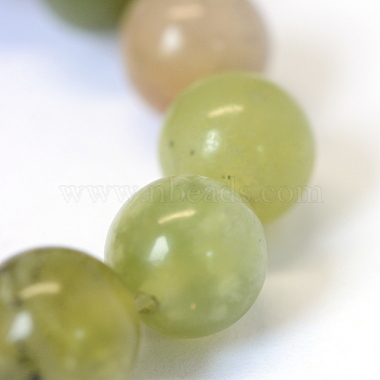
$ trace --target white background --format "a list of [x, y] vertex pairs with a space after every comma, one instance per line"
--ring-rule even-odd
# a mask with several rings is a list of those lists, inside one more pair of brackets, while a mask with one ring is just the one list
[[[302, 204], [267, 229], [271, 257], [268, 278], [259, 299], [249, 313], [231, 328], [213, 336], [192, 341], [172, 340], [144, 330], [143, 342], [133, 380], [178, 379], [198, 380], [251, 379], [259, 380], [306, 379], [380, 379], [380, 229], [379, 173], [380, 123], [380, 6], [379, 0], [286, 0], [256, 0], [271, 33], [271, 58], [267, 75], [295, 95], [308, 113], [316, 135], [318, 154], [316, 170], [311, 184], [323, 189], [323, 203]], [[121, 204], [112, 191], [106, 202], [92, 200], [85, 188], [79, 202], [66, 202], [59, 186], [142, 186], [160, 177], [157, 155], [157, 139], [162, 119], [140, 100], [124, 75], [116, 38], [112, 35], [94, 35], [72, 29], [58, 20], [37, 0], [0, 0], [0, 254], [2, 259], [27, 248], [51, 244], [75, 247], [102, 258], [105, 238], [109, 224]]]

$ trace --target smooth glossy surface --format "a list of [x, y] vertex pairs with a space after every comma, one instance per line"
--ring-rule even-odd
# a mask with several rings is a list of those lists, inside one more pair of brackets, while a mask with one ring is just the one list
[[84, 28], [91, 29], [106, 29], [116, 27], [127, 3], [133, 0], [45, 0], [60, 17], [74, 25]]
[[137, 0], [128, 11], [122, 23], [122, 33], [125, 56], [132, 80], [144, 98], [159, 110], [165, 110], [178, 94], [197, 79], [217, 72], [229, 70], [245, 70], [260, 71], [264, 68], [267, 57], [267, 36], [261, 19], [249, 0]]
[[246, 313], [257, 297], [264, 282], [267, 264], [267, 247], [261, 224], [251, 208], [229, 187], [215, 180], [197, 176], [187, 176], [161, 179], [142, 189], [124, 205], [116, 217], [109, 231], [106, 247], [106, 260], [121, 276], [132, 291], [136, 294], [138, 299], [149, 298], [154, 301], [141, 313], [141, 318], [145, 325], [158, 333], [179, 338], [193, 338], [208, 335], [224, 329], [231, 325]]
[[249, 201], [263, 223], [273, 220], [289, 208], [299, 197], [308, 182], [313, 164], [314, 146], [312, 133], [304, 114], [296, 102], [279, 87], [259, 76], [249, 73], [226, 73], [207, 78], [195, 84], [179, 97], [168, 112], [161, 136], [160, 145], [160, 159], [164, 175], [197, 174], [223, 181], [231, 186]]
[[6, 262], [0, 268], [0, 380], [126, 380], [135, 360], [139, 336], [138, 318], [133, 299], [123, 283], [113, 271], [101, 262], [82, 253], [68, 249], [53, 248], [29, 251]]

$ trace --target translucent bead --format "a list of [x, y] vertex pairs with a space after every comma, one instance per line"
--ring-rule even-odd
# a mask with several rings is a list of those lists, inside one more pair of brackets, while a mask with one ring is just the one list
[[139, 336], [138, 316], [132, 297], [122, 282], [112, 270], [94, 258], [73, 250], [56, 248], [49, 248], [29, 251], [13, 258], [2, 265], [0, 271], [0, 380], [115, 380], [126, 379], [135, 360]]
[[308, 182], [312, 170], [314, 154], [314, 145], [312, 133], [304, 114], [298, 105], [290, 96], [277, 86], [261, 77], [247, 72], [217, 74], [200, 81], [189, 88], [178, 98], [168, 112], [161, 136], [160, 145], [160, 160], [164, 175], [195, 174], [206, 176], [223, 182], [231, 186], [241, 195], [248, 199], [260, 219], [263, 223], [273, 220], [284, 212], [298, 200]]
[[262, 71], [265, 65], [267, 56], [267, 36], [261, 19], [249, 0], [138, 0], [131, 6], [122, 22], [122, 33], [125, 55], [132, 80], [144, 98], [159, 110], [164, 110], [181, 91], [196, 80], [216, 72], [232, 70], [245, 70]]
[[61, 17], [72, 24], [83, 28], [94, 29], [106, 29], [114, 27], [117, 25], [127, 2], [132, 0], [46, 0], [49, 4], [57, 13]]
[[229, 187], [218, 181], [198, 176], [182, 176], [162, 179], [142, 189], [121, 208], [109, 231], [106, 246], [106, 260], [124, 280], [137, 299], [148, 306], [140, 308], [142, 322], [151, 329], [164, 335], [181, 338], [194, 338], [215, 333], [230, 326], [246, 313], [258, 296], [264, 281], [267, 265], [267, 247], [262, 226], [252, 209]]

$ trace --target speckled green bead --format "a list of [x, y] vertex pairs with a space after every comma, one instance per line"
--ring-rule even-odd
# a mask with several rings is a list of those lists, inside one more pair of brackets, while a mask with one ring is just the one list
[[48, 248], [28, 251], [9, 260], [0, 267], [0, 380], [125, 380], [134, 364], [139, 338], [138, 315], [131, 295], [118, 276], [108, 267], [96, 259], [77, 251], [58, 248]]
[[113, 28], [117, 25], [127, 3], [133, 0], [45, 0], [57, 14], [65, 20], [78, 27], [89, 29], [106, 29]]
[[267, 265], [267, 247], [262, 225], [250, 206], [231, 188], [220, 182], [200, 176], [183, 176], [161, 179], [142, 189], [121, 208], [109, 231], [106, 246], [106, 261], [124, 280], [139, 302], [146, 303], [148, 307], [142, 308], [141, 320], [149, 328], [164, 335], [181, 338], [195, 338], [215, 333], [229, 327], [246, 313], [258, 296], [264, 282]]
[[249, 201], [263, 223], [273, 220], [284, 212], [299, 199], [310, 177], [314, 158], [314, 145], [312, 133], [305, 115], [293, 98], [276, 85], [260, 76], [247, 72], [234, 72], [211, 76], [191, 86], [176, 100], [167, 113], [160, 141], [160, 160], [164, 175], [197, 174], [223, 181], [231, 186]]

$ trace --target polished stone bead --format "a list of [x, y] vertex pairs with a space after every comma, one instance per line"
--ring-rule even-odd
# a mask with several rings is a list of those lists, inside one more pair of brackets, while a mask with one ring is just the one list
[[60, 17], [72, 24], [79, 27], [89, 29], [106, 29], [116, 27], [125, 8], [127, 3], [133, 0], [45, 0]]
[[31, 250], [4, 262], [0, 269], [0, 380], [117, 380], [126, 379], [135, 360], [139, 336], [138, 317], [134, 302], [128, 290], [116, 274], [101, 262], [82, 253], [68, 249], [53, 248]]
[[216, 72], [231, 70], [245, 70], [260, 71], [264, 68], [267, 57], [267, 36], [261, 19], [249, 0], [137, 0], [128, 10], [122, 24], [122, 34], [125, 56], [132, 80], [143, 97], [159, 110], [165, 110], [175, 97], [190, 84], [200, 78]]
[[218, 332], [230, 326], [246, 313], [258, 296], [264, 281], [267, 265], [267, 248], [262, 225], [250, 206], [241, 199], [229, 186], [214, 180], [198, 176], [182, 176], [158, 180], [142, 189], [121, 208], [109, 231], [106, 246], [106, 261], [124, 280], [137, 299], [148, 306], [140, 308], [142, 322], [151, 329], [164, 335], [181, 338], [194, 338]]
[[217, 74], [200, 81], [192, 86], [177, 99], [167, 114], [160, 141], [160, 159], [164, 175], [196, 174], [206, 176], [224, 182], [232, 187], [249, 201], [263, 223], [273, 220], [290, 208], [300, 197], [309, 179], [313, 165], [314, 151], [314, 142], [309, 124], [303, 112], [293, 98], [276, 85], [261, 77], [247, 72]]

